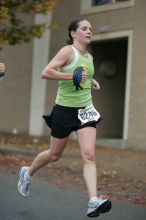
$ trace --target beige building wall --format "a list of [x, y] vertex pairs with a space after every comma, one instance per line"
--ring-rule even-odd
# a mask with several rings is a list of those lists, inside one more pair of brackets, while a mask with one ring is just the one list
[[1, 93], [0, 100], [0, 131], [5, 132], [10, 132], [15, 128], [19, 130], [21, 132], [27, 132], [28, 128], [29, 112], [30, 92], [31, 78], [31, 71], [32, 55], [31, 57], [32, 45], [30, 44], [23, 44], [25, 45], [20, 45], [13, 47], [14, 46], [9, 46], [3, 47], [3, 49], [0, 53], [0, 58], [1, 62], [5, 62], [6, 68], [6, 72], [4, 80], [0, 81], [0, 95]]
[[[0, 100], [0, 132], [10, 132], [14, 129], [16, 129], [20, 132], [27, 132], [29, 124], [29, 109], [30, 101], [31, 81], [32, 59], [32, 43], [25, 44], [21, 44], [16, 46], [3, 46], [0, 52], [0, 62], [4, 62], [6, 66], [6, 72], [4, 80], [0, 81], [0, 95], [1, 93]], [[22, 17], [24, 18], [27, 24], [33, 22], [33, 18], [30, 16], [26, 17]]]
[[142, 149], [146, 149], [146, 70], [145, 66], [146, 58], [146, 31], [145, 27], [146, 21], [146, 1], [142, 0], [138, 1], [139, 0], [135, 1], [135, 6], [133, 24], [134, 35], [133, 36], [133, 52], [132, 71], [131, 86], [130, 107], [129, 128], [128, 145], [133, 148]]
[[[31, 42], [26, 44], [24, 43], [18, 45], [10, 46], [3, 46], [0, 52], [0, 62], [4, 62], [6, 66], [6, 74], [4, 80], [0, 81], [0, 93], [2, 94], [0, 100], [0, 132], [29, 133], [30, 135], [37, 136], [43, 135], [44, 122], [41, 116], [43, 115], [45, 106], [46, 86], [46, 81], [41, 79], [41, 72], [44, 67], [48, 62], [49, 51], [50, 31], [46, 31], [48, 32], [40, 39], [35, 38]], [[30, 25], [34, 23], [37, 24], [45, 22], [51, 23], [51, 12], [46, 15], [27, 16], [21, 15], [26, 24]]]

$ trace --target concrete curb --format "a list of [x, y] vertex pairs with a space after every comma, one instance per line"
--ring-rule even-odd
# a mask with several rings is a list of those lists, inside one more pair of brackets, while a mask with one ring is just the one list
[[[42, 151], [44, 150], [35, 148], [32, 149], [31, 147], [26, 148], [22, 147], [6, 146], [0, 146], [0, 154], [9, 155], [16, 155], [27, 159], [31, 159], [35, 157], [36, 155]], [[80, 157], [80, 156], [79, 152], [75, 152], [71, 151], [71, 152], [66, 151], [63, 153], [63, 157], [69, 157], [73, 158]]]
[[14, 147], [4, 146], [0, 146], [0, 152], [1, 154], [12, 155], [22, 156], [26, 158], [31, 158], [38, 154], [39, 153], [38, 149], [27, 148], [29, 149], [23, 148]]

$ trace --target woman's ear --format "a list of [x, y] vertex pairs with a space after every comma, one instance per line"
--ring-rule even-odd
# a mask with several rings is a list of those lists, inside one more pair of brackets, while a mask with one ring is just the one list
[[71, 31], [71, 35], [74, 40], [75, 38], [75, 31]]

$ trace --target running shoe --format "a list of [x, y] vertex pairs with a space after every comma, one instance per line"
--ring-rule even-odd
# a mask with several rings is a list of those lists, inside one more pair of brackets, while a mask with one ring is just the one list
[[97, 199], [99, 200], [92, 201], [88, 203], [88, 207], [87, 214], [88, 217], [98, 217], [101, 213], [105, 213], [109, 211], [111, 209], [112, 205], [111, 201], [107, 199], [103, 199], [101, 196], [100, 198]]
[[32, 177], [31, 177], [27, 175], [26, 174], [27, 170], [28, 172], [28, 167], [24, 166], [20, 169], [19, 175], [20, 177], [18, 183], [18, 191], [20, 194], [21, 195], [26, 198], [27, 197], [29, 196], [29, 187], [32, 182]]

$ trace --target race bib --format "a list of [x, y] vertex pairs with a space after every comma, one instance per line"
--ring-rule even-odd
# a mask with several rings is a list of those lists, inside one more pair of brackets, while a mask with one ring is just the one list
[[78, 117], [81, 122], [81, 125], [84, 125], [85, 123], [97, 121], [99, 120], [100, 116], [99, 112], [95, 109], [93, 105], [89, 105], [91, 106], [88, 106], [84, 109], [79, 109], [78, 112]]

